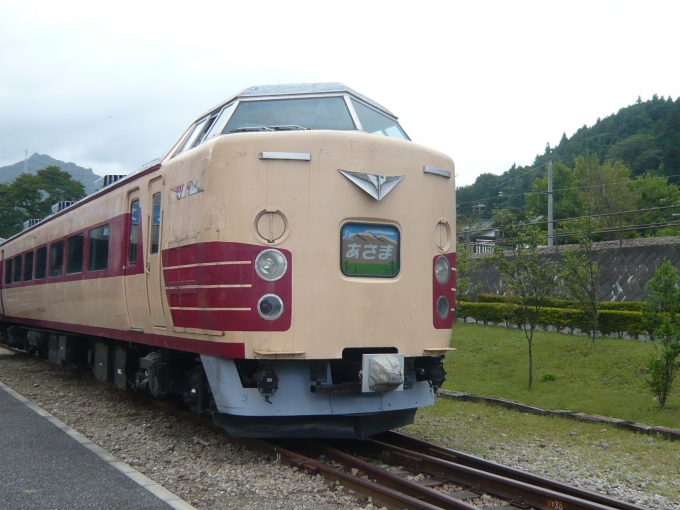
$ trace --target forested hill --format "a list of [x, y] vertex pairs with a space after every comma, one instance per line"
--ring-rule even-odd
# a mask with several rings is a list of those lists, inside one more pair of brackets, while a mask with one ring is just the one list
[[579, 156], [596, 156], [601, 164], [620, 162], [631, 170], [631, 178], [645, 175], [669, 177], [669, 182], [677, 182], [680, 177], [680, 99], [674, 100], [654, 95], [652, 99], [642, 102], [639, 98], [635, 104], [624, 108], [589, 127], [585, 125], [569, 138], [564, 133], [559, 144], [555, 147], [546, 146], [544, 153], [537, 156], [531, 166], [514, 166], [501, 175], [481, 174], [472, 185], [461, 187], [457, 190], [458, 215], [463, 218], [471, 216], [474, 205], [483, 204], [484, 217], [488, 217], [494, 208], [508, 208], [523, 213], [525, 204], [524, 192], [537, 188], [535, 181], [545, 177], [548, 161], [561, 162], [572, 170]]
[[[81, 167], [73, 163], [68, 163], [54, 159], [50, 156], [34, 153], [26, 162], [27, 172], [34, 175], [37, 171], [51, 166], [55, 166], [71, 175], [73, 179], [81, 182], [85, 188], [86, 194], [93, 193], [95, 183], [100, 177], [93, 173], [92, 169]], [[0, 183], [10, 183], [24, 172], [24, 160], [10, 165], [0, 168]]]

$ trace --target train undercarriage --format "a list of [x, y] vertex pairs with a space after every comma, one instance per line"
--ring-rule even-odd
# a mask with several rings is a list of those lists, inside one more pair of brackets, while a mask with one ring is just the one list
[[240, 437], [315, 437], [362, 438], [413, 422], [417, 408], [434, 403], [434, 392], [442, 383], [446, 374], [440, 357], [403, 357], [403, 377], [393, 388], [400, 391], [362, 391], [365, 356], [396, 355], [396, 348], [350, 348], [343, 350], [343, 358], [324, 360], [285, 360], [227, 359], [128, 342], [14, 325], [4, 325], [5, 341], [8, 346], [74, 369], [89, 372], [97, 379], [123, 390], [141, 392], [208, 417], [231, 434]]

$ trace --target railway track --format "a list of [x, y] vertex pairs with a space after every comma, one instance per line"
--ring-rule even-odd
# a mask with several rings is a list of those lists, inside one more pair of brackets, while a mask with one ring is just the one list
[[[372, 498], [374, 503], [396, 509], [474, 509], [479, 508], [470, 503], [485, 494], [495, 497], [504, 502], [494, 508], [512, 508], [546, 510], [646, 510], [640, 506], [551, 480], [392, 431], [380, 434], [364, 441], [344, 440], [316, 440], [272, 441], [229, 437], [230, 441], [240, 444], [314, 475], [319, 474], [329, 482], [336, 482], [346, 488]], [[226, 435], [224, 430], [195, 414], [138, 394], [131, 394], [118, 390], [135, 399], [144, 401], [180, 418]], [[446, 486], [455, 487], [455, 492], [441, 490]], [[92, 383], [103, 384], [91, 376]], [[27, 353], [2, 345], [15, 352]]]
[[[504, 501], [503, 505], [492, 508], [513, 508], [551, 510], [644, 510], [643, 507], [557, 482], [535, 475], [436, 445], [395, 432], [387, 432], [363, 441], [310, 441], [278, 444], [262, 441], [250, 446], [300, 468], [337, 482], [360, 493], [372, 497], [374, 502], [391, 508], [426, 509], [478, 509], [467, 501], [479, 498], [484, 494], [492, 495]], [[436, 488], [449, 484], [464, 487], [457, 492], [442, 492]], [[403, 468], [398, 474], [384, 468], [387, 466]]]

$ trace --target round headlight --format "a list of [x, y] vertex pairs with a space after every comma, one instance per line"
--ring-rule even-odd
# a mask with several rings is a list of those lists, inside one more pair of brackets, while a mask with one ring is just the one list
[[448, 316], [450, 309], [448, 300], [444, 296], [440, 296], [437, 301], [437, 313], [441, 319], [445, 319]]
[[266, 320], [274, 320], [279, 318], [282, 314], [284, 310], [283, 302], [280, 297], [274, 294], [267, 294], [260, 298], [257, 306], [259, 315]]
[[436, 280], [442, 285], [447, 284], [449, 280], [451, 271], [449, 262], [445, 256], [439, 256], [436, 261], [434, 271]]
[[268, 249], [261, 252], [257, 257], [255, 261], [255, 269], [258, 275], [263, 279], [269, 281], [275, 281], [281, 278], [286, 273], [287, 267], [287, 259], [280, 251], [273, 249]]

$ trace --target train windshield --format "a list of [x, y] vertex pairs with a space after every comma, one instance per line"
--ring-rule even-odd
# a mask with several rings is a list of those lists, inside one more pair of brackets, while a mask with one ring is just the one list
[[352, 130], [356, 129], [346, 104], [342, 97], [323, 97], [319, 98], [286, 99], [255, 101], [241, 101], [223, 130], [221, 134], [252, 131], [283, 130]]

